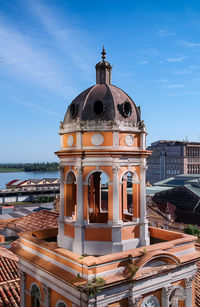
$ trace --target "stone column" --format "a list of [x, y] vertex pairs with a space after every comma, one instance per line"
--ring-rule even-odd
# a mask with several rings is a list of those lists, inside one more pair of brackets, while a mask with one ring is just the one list
[[64, 166], [60, 166], [60, 213], [59, 220], [60, 222], [64, 222]]
[[78, 173], [77, 180], [77, 222], [83, 223], [83, 167], [78, 167], [77, 169]]
[[185, 307], [191, 307], [192, 305], [192, 288], [194, 277], [195, 276], [191, 276], [191, 277], [185, 279], [185, 293], [186, 297], [185, 302]]
[[77, 215], [75, 225], [75, 237], [73, 245], [73, 252], [77, 253], [81, 255], [84, 254], [84, 224], [83, 205], [83, 167], [78, 167], [76, 168], [78, 173], [77, 176]]
[[116, 167], [111, 168], [113, 169], [113, 224], [116, 225], [121, 224], [120, 218], [119, 207], [119, 182], [118, 173], [119, 169], [120, 168]]
[[50, 303], [50, 288], [47, 286], [43, 284], [42, 283], [42, 287], [44, 295], [44, 307], [49, 307]]
[[146, 160], [145, 158], [141, 158], [140, 173], [140, 241], [142, 246], [146, 246], [149, 245], [148, 223], [146, 216]]
[[169, 299], [171, 293], [172, 287], [173, 286], [170, 286], [162, 288], [162, 307], [167, 307], [171, 306], [168, 304], [170, 304]]
[[26, 285], [25, 286], [26, 278], [26, 273], [21, 270], [19, 270], [20, 274], [20, 305], [21, 307], [25, 307], [26, 305], [25, 295], [25, 291]]
[[63, 246], [64, 232], [64, 166], [61, 166], [60, 164], [60, 209], [59, 207], [60, 212], [59, 219], [58, 236], [58, 246]]

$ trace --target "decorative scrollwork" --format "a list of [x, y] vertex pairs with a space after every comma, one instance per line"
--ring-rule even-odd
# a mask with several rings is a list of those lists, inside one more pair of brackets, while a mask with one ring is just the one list
[[113, 166], [112, 169], [113, 173], [116, 174], [118, 173], [119, 169], [119, 167], [115, 166]]
[[43, 292], [45, 296], [49, 296], [50, 292], [50, 291], [49, 287], [44, 284], [42, 284], [42, 286]]
[[75, 166], [75, 170], [77, 170], [78, 174], [82, 174], [84, 171], [84, 167], [80, 166], [76, 167]]
[[162, 295], [166, 297], [169, 297], [171, 293], [173, 287], [171, 286], [166, 287], [162, 288]]
[[191, 288], [192, 287], [192, 283], [194, 279], [194, 276], [192, 276], [190, 277], [185, 279], [186, 288]]

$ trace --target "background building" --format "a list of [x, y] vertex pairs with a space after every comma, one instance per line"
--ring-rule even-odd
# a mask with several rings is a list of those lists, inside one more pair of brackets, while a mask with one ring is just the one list
[[200, 174], [200, 143], [198, 142], [174, 141], [160, 140], [153, 143], [147, 149], [152, 151], [152, 155], [147, 159], [147, 163], [148, 167], [147, 172], [147, 180], [152, 184], [158, 181], [181, 174]]

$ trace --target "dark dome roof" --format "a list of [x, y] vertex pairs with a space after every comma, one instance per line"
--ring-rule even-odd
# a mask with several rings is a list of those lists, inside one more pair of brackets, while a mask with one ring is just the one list
[[121, 121], [125, 120], [133, 124], [137, 124], [140, 120], [140, 113], [138, 109], [132, 99], [123, 91], [119, 88], [113, 85], [109, 84], [97, 84], [89, 88], [84, 91], [75, 98], [69, 106], [65, 116], [63, 124], [67, 124], [78, 120], [82, 121], [95, 120], [112, 120], [116, 119]]
[[64, 126], [66, 124], [75, 123], [77, 120], [82, 121], [89, 121], [100, 120], [109, 121], [116, 120], [125, 121], [131, 124], [131, 125], [135, 125], [140, 122], [140, 112], [131, 98], [123, 91], [119, 88], [111, 84], [111, 73], [112, 67], [109, 62], [105, 61], [105, 57], [106, 53], [103, 46], [102, 55], [102, 61], [96, 64], [96, 85], [89, 88], [84, 91], [74, 99], [68, 108], [63, 122]]

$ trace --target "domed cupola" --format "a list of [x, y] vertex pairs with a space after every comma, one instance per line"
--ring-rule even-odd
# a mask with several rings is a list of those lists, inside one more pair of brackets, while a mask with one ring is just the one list
[[[105, 57], [106, 53], [103, 46], [102, 55], [102, 60], [95, 65], [96, 71], [96, 85], [92, 86], [84, 91], [75, 98], [69, 106], [63, 121], [61, 124], [61, 128], [68, 128], [72, 125], [78, 124], [85, 125], [85, 122], [91, 121], [100, 122], [98, 121], [105, 122], [100, 124], [110, 125], [114, 126], [120, 122], [124, 124], [122, 125], [133, 127], [139, 127], [141, 123], [139, 107], [138, 109], [135, 104], [133, 100], [121, 89], [111, 84], [111, 75], [112, 67], [109, 62], [105, 61]], [[89, 124], [91, 127], [91, 123], [87, 123], [87, 127]]]

